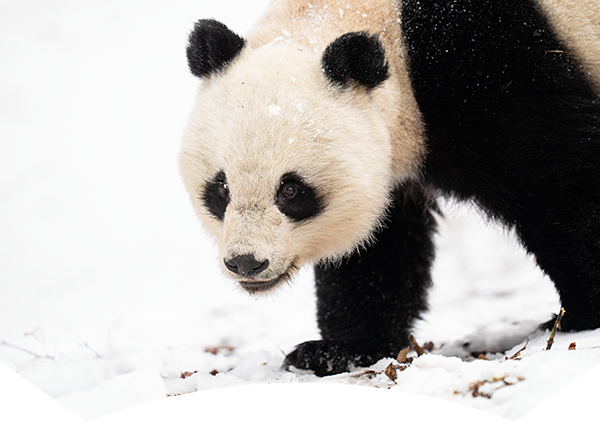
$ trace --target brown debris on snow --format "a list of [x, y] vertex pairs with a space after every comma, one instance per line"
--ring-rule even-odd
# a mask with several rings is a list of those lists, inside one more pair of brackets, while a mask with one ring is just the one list
[[357, 378], [355, 379], [363, 378], [372, 379], [382, 372], [371, 370], [366, 369], [362, 372], [351, 375], [351, 378]]
[[430, 342], [426, 342], [423, 346], [423, 350], [424, 349], [429, 352], [430, 352], [434, 349], [434, 345], [433, 342], [429, 341]]
[[[359, 373], [351, 375], [352, 378], [366, 378], [371, 379], [381, 374], [385, 374], [395, 384], [398, 377], [398, 373], [403, 371], [409, 367], [413, 360], [413, 358], [407, 356], [411, 349], [411, 345], [399, 351], [396, 359], [397, 363], [392, 362], [382, 371], [365, 370]], [[427, 353], [424, 348], [420, 346], [412, 335], [409, 335], [408, 338], [411, 343], [413, 348], [419, 357]], [[429, 342], [424, 345], [430, 352], [434, 347], [432, 342]]]
[[221, 345], [213, 347], [207, 347], [205, 350], [206, 353], [210, 353], [214, 355], [217, 355], [218, 353], [222, 353], [227, 355], [232, 353], [235, 349], [236, 348], [226, 343], [222, 343]]
[[[399, 364], [390, 363], [384, 371], [385, 375], [391, 380], [395, 382], [398, 376], [398, 372], [402, 371], [409, 367], [413, 360], [413, 358], [407, 356], [410, 350], [411, 350], [411, 346], [409, 346], [399, 351], [396, 359]], [[412, 349], [416, 351], [416, 352], [419, 357], [426, 353], [425, 348], [429, 351], [433, 350], [434, 346], [432, 342], [428, 342], [424, 344], [424, 347], [421, 347], [417, 342], [412, 334], [408, 336], [408, 338], [412, 346]]]
[[404, 371], [407, 367], [408, 366], [399, 365], [391, 363], [386, 368], [384, 372], [386, 376], [390, 379], [395, 382], [398, 376], [398, 372]]
[[[513, 385], [519, 382], [524, 380], [524, 378], [516, 378], [516, 381], [512, 382], [506, 380], [507, 376], [506, 375], [500, 378], [495, 378], [490, 381], [488, 380], [477, 381], [470, 384], [468, 389], [473, 397], [481, 397], [485, 398], [490, 399], [493, 393], [499, 389], [504, 387]], [[492, 391], [488, 392], [483, 392], [479, 389], [484, 386], [486, 383], [492, 386]], [[503, 383], [495, 387], [491, 385], [498, 383], [501, 381]]]
[[491, 398], [491, 394], [487, 393], [480, 393], [479, 388], [483, 386], [487, 381], [477, 381], [475, 382], [470, 384], [469, 387], [469, 391], [472, 391], [472, 396], [474, 397], [478, 397]]
[[409, 362], [407, 355], [410, 350], [410, 346], [401, 350], [398, 355], [396, 359], [399, 363], [405, 363]]
[[526, 344], [514, 354], [511, 357], [505, 356], [505, 360], [519, 360], [521, 359], [520, 354], [523, 350], [525, 350], [528, 344], [529, 340], [527, 337]]
[[417, 353], [417, 354], [419, 357], [426, 353], [426, 352], [416, 341], [416, 340], [412, 334], [411, 333], [408, 337], [408, 338], [411, 343], [413, 348]]
[[198, 372], [196, 371], [192, 371], [194, 372], [185, 372], [181, 374], [180, 378], [183, 379], [184, 379], [193, 375], [194, 374]]

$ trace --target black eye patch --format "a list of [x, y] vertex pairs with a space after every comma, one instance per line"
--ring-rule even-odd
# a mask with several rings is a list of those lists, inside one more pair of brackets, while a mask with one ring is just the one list
[[226, 208], [230, 201], [229, 192], [225, 172], [221, 171], [214, 176], [212, 180], [207, 183], [201, 195], [201, 200], [203, 201], [204, 205], [211, 214], [220, 221], [223, 221]]
[[296, 222], [300, 222], [307, 219], [314, 217], [324, 210], [324, 201], [317, 193], [315, 189], [308, 185], [295, 173], [287, 173], [281, 179], [280, 185], [277, 192], [275, 202], [281, 212]]

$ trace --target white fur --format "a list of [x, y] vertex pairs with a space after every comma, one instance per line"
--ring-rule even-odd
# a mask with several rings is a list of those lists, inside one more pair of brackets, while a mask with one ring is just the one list
[[[252, 254], [260, 261], [269, 259], [270, 265], [260, 279], [270, 279], [285, 273], [293, 262], [296, 268], [306, 263], [328, 258], [335, 259], [349, 252], [368, 239], [387, 205], [389, 192], [394, 180], [389, 171], [392, 155], [389, 132], [377, 108], [364, 92], [360, 93], [350, 90], [343, 92], [330, 86], [321, 71], [319, 57], [283, 43], [244, 51], [224, 75], [214, 76], [203, 82], [185, 135], [180, 162], [185, 183], [197, 211], [206, 226], [217, 239], [221, 257], [227, 259], [237, 255]], [[323, 196], [326, 206], [325, 211], [316, 218], [300, 223], [293, 223], [279, 211], [274, 200], [282, 175], [294, 171]], [[231, 199], [223, 224], [207, 213], [199, 197], [205, 183], [221, 169], [225, 170]]]

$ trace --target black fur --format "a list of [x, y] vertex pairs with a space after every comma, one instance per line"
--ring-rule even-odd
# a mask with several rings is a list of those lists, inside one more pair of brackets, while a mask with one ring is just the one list
[[227, 205], [230, 203], [229, 192], [225, 172], [221, 171], [214, 176], [212, 180], [207, 183], [201, 195], [201, 198], [204, 203], [204, 205], [211, 214], [219, 221], [223, 221]]
[[370, 91], [386, 81], [389, 76], [388, 66], [385, 56], [385, 52], [377, 36], [361, 32], [346, 33], [334, 41], [326, 48], [322, 58], [322, 67], [325, 74], [332, 83], [342, 86], [346, 86], [353, 81], [357, 82]]
[[[600, 100], [571, 54], [557, 39], [534, 0], [406, 0], [401, 2], [403, 32], [406, 38], [411, 81], [427, 130], [428, 154], [424, 170], [425, 183], [449, 195], [478, 204], [493, 218], [516, 231], [527, 251], [534, 255], [539, 265], [554, 281], [566, 313], [562, 325], [565, 330], [600, 327]], [[367, 365], [384, 356], [394, 356], [407, 343], [406, 336], [413, 322], [426, 307], [426, 291], [430, 283], [429, 272], [433, 257], [432, 235], [434, 231], [431, 200], [417, 185], [409, 185], [405, 191], [398, 192], [388, 227], [378, 234], [376, 244], [335, 268], [316, 267], [318, 320], [323, 340], [303, 343], [287, 356], [284, 365], [313, 370], [320, 376], [344, 371], [355, 365]], [[347, 79], [342, 71], [326, 71], [333, 82], [344, 83]], [[331, 68], [337, 68], [331, 55]]]
[[355, 254], [336, 267], [317, 266], [315, 270], [318, 306], [318, 322], [323, 340], [303, 343], [286, 357], [284, 367], [293, 366], [300, 369], [311, 369], [320, 376], [346, 371], [352, 366], [367, 366], [386, 356], [395, 356], [408, 342], [407, 337], [412, 324], [426, 308], [426, 292], [431, 283], [430, 270], [434, 256], [434, 246], [432, 240], [436, 224], [431, 211], [436, 209], [435, 203], [428, 192], [416, 183], [409, 183], [395, 193], [395, 202], [389, 213], [386, 228], [377, 234], [376, 243], [368, 249]]
[[600, 327], [600, 99], [569, 52], [557, 39], [535, 2], [522, 0], [446, 0], [428, 1], [408, 0], [403, 3], [403, 28], [407, 42], [413, 88], [426, 125], [429, 150], [425, 171], [426, 180], [450, 194], [473, 201], [506, 226], [515, 229], [523, 244], [554, 282], [566, 312], [561, 325], [566, 330]]
[[215, 20], [209, 19], [200, 20], [195, 24], [194, 29], [190, 35], [188, 45], [186, 50], [189, 68], [192, 74], [200, 78], [204, 78], [220, 71], [240, 53], [245, 44], [245, 40], [230, 30], [223, 24]]
[[[323, 211], [325, 203], [323, 199], [314, 188], [306, 184], [299, 176], [294, 173], [287, 173], [282, 177], [276, 198], [276, 203], [280, 211], [294, 221], [299, 222], [315, 217]], [[295, 194], [289, 195], [290, 191]]]

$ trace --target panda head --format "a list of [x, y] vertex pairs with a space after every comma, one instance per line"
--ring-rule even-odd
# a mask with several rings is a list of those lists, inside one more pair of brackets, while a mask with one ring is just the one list
[[253, 48], [217, 20], [198, 21], [190, 37], [187, 53], [191, 72], [202, 80], [184, 137], [180, 161], [181, 174], [196, 211], [204, 225], [217, 241], [223, 271], [251, 293], [267, 291], [289, 279], [305, 263], [336, 260], [350, 253], [368, 241], [379, 224], [389, 203], [389, 194], [392, 184], [390, 134], [372, 99], [388, 78], [388, 70], [383, 49], [375, 36], [359, 33], [350, 33], [338, 38], [317, 54], [284, 41]]

